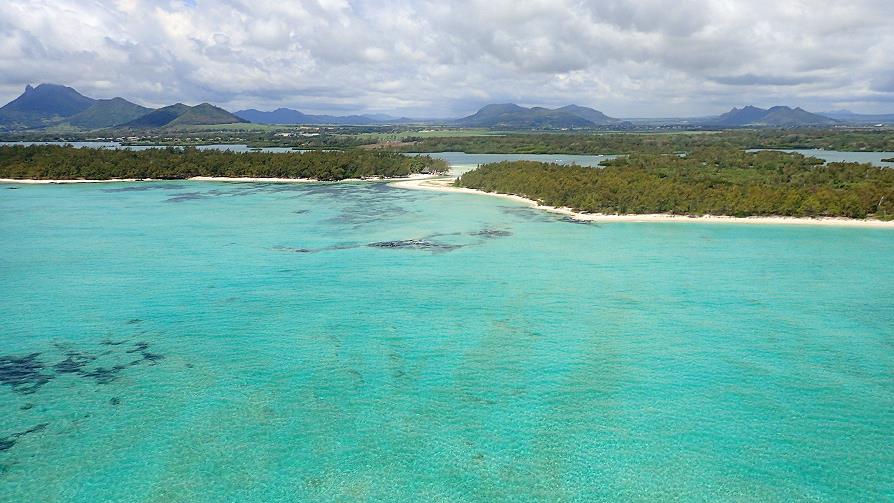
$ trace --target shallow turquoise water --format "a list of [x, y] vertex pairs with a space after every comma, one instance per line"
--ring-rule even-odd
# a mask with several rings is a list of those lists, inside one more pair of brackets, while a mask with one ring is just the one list
[[576, 224], [489, 196], [406, 191], [381, 184], [267, 185], [173, 182], [165, 183], [0, 187], [0, 501], [377, 501], [610, 500], [885, 501], [894, 496], [894, 231], [866, 229], [691, 224]]

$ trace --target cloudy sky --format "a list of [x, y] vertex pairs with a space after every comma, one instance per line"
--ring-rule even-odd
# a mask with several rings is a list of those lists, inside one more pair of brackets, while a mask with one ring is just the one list
[[0, 21], [0, 98], [4, 103], [19, 94], [27, 83], [49, 82], [70, 85], [88, 95], [103, 98], [121, 96], [149, 106], [208, 101], [232, 109], [290, 107], [309, 112], [375, 112], [424, 117], [466, 115], [485, 103], [500, 102], [550, 106], [572, 103], [594, 107], [616, 117], [648, 117], [717, 114], [733, 106], [786, 104], [818, 111], [845, 108], [865, 113], [894, 111], [894, 0], [396, 0], [3, 0]]

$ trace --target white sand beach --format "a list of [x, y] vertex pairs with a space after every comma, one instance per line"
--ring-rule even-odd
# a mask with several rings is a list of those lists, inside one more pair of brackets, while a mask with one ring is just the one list
[[569, 208], [560, 208], [541, 204], [534, 200], [522, 196], [487, 192], [479, 190], [452, 186], [455, 178], [434, 178], [397, 181], [390, 184], [395, 187], [414, 190], [423, 190], [485, 195], [507, 199], [527, 204], [534, 208], [567, 216], [578, 220], [605, 223], [617, 222], [640, 223], [674, 222], [703, 223], [722, 223], [776, 225], [812, 225], [865, 227], [894, 229], [894, 221], [867, 220], [825, 217], [821, 218], [804, 218], [779, 216], [769, 217], [739, 217], [707, 215], [703, 216], [694, 216], [663, 214], [625, 214], [621, 215], [605, 214], [596, 214], [577, 212]]

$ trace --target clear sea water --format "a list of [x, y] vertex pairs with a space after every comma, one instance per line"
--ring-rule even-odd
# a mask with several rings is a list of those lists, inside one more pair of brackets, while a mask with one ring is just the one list
[[495, 197], [402, 190], [380, 183], [281, 185], [169, 182], [0, 188], [0, 502], [284, 501], [668, 501], [890, 501], [894, 496], [894, 231], [874, 229], [692, 224], [577, 224]]

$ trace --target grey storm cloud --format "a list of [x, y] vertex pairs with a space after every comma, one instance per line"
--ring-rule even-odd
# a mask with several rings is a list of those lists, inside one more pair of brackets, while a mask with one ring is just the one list
[[600, 0], [472, 0], [442, 1], [316, 0], [294, 1], [272, 0], [5, 0], [0, 25], [0, 95], [10, 100], [28, 83], [49, 82], [67, 84], [95, 97], [123, 96], [147, 105], [209, 101], [231, 108], [288, 106], [311, 112], [384, 112], [420, 116], [453, 116], [467, 113], [488, 102], [507, 101], [546, 106], [574, 103], [596, 107], [615, 116], [659, 116], [716, 113], [735, 105], [796, 105], [817, 110], [833, 108], [888, 112], [894, 90], [894, 32], [894, 1], [882, 0], [831, 2], [824, 0]]

